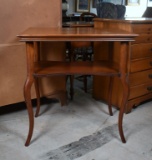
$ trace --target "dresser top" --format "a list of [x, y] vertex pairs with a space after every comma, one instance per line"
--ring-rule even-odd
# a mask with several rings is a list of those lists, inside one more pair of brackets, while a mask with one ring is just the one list
[[152, 23], [152, 18], [140, 17], [142, 18], [138, 17], [140, 18], [136, 17], [128, 17], [124, 19], [109, 19], [99, 18], [95, 18], [94, 21], [109, 21], [118, 22], [123, 21], [125, 23], [143, 23], [141, 24], [148, 23]]
[[129, 21], [133, 23], [139, 23], [137, 22], [144, 23], [152, 23], [152, 18], [140, 17], [142, 18], [138, 17], [140, 18], [134, 17], [136, 18], [132, 17], [128, 17], [123, 20]]

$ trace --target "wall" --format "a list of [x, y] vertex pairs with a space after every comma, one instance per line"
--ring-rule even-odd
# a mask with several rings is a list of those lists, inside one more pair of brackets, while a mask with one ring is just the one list
[[[19, 42], [19, 39], [15, 36], [27, 28], [35, 26], [39, 27], [43, 26], [44, 27], [61, 27], [61, 19], [62, 15], [61, 10], [61, 0], [0, 0], [0, 76], [1, 74], [0, 83], [0, 106], [7, 105], [7, 104], [19, 102], [24, 100], [23, 95], [23, 86], [25, 81], [26, 75], [26, 51], [24, 42]], [[45, 88], [49, 89], [55, 89], [56, 87], [55, 83], [48, 82], [51, 88], [47, 87]], [[58, 55], [59, 58], [62, 59], [62, 57]], [[32, 92], [33, 98], [34, 96], [34, 92]], [[47, 91], [52, 93], [52, 90]], [[59, 87], [61, 86], [57, 84]]]
[[[60, 17], [60, 0], [42, 0], [44, 1], [38, 0], [24, 0], [26, 1], [18, 0], [0, 0], [0, 19], [1, 23], [0, 32], [0, 44], [7, 44], [9, 43], [18, 42], [18, 38], [15, 36], [19, 33], [31, 26], [60, 26], [61, 24], [59, 17]], [[56, 8], [55, 10], [53, 9]]]

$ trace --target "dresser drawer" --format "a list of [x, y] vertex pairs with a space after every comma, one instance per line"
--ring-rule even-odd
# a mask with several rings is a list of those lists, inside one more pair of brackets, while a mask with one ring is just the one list
[[152, 56], [152, 43], [143, 44], [145, 43], [141, 44], [135, 44], [131, 46], [131, 59], [136, 59], [148, 57]]
[[132, 27], [134, 33], [148, 33], [152, 32], [152, 24], [133, 24]]
[[131, 73], [145, 70], [150, 69], [152, 68], [152, 58], [148, 58], [150, 57], [144, 59], [138, 60], [132, 60], [130, 66], [130, 71]]
[[148, 34], [144, 33], [142, 34], [140, 34], [137, 38], [136, 36], [135, 41], [132, 42], [132, 44], [145, 43], [152, 43], [152, 34]]
[[147, 94], [152, 93], [152, 83], [148, 83], [148, 84], [139, 85], [134, 87], [131, 87], [130, 90], [129, 100], [131, 99], [135, 99], [134, 98], [142, 96]]
[[144, 71], [143, 71], [130, 74], [129, 78], [129, 82], [131, 87], [133, 86], [140, 85], [146, 83], [150, 82], [148, 83], [152, 82], [152, 69]]

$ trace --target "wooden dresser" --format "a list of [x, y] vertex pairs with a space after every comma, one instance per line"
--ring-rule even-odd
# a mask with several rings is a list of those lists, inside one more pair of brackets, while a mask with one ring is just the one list
[[[131, 31], [135, 33], [140, 34], [139, 35], [134, 42], [130, 42], [130, 54], [128, 58], [128, 62], [127, 67], [129, 86], [129, 95], [126, 107], [126, 113], [130, 113], [132, 108], [137, 106], [142, 102], [143, 102], [152, 98], [152, 19], [146, 19], [142, 18], [138, 19], [113, 20], [100, 19], [98, 17], [94, 22], [94, 27], [99, 28], [106, 27], [110, 25], [113, 28], [119, 28], [124, 29], [127, 31]], [[108, 91], [109, 78], [102, 77], [98, 76], [94, 76], [93, 85], [93, 97], [96, 99], [101, 100], [107, 103], [108, 97], [107, 91]], [[112, 47], [110, 43], [104, 43], [100, 44], [96, 41], [94, 45], [95, 46], [94, 57], [95, 60], [103, 59], [107, 60], [110, 56], [109, 57], [105, 56], [104, 52], [108, 50], [112, 50], [113, 47], [115, 51], [115, 57], [113, 57], [113, 60], [118, 61], [119, 57], [117, 53], [117, 48], [119, 47], [119, 43], [116, 42], [114, 46], [113, 45]], [[118, 108], [120, 108], [120, 106], [122, 98], [122, 87], [120, 82], [118, 78], [114, 78], [112, 92], [112, 105]], [[99, 53], [99, 48], [101, 49], [102, 48], [103, 53]], [[101, 86], [103, 87], [98, 87]]]

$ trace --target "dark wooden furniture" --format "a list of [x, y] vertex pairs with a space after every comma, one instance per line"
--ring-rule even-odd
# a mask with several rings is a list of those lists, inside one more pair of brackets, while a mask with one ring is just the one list
[[[94, 18], [97, 18], [97, 15], [95, 13], [87, 12], [83, 12], [80, 16], [80, 21], [89, 21], [89, 22], [93, 21]], [[91, 18], [87, 20], [86, 18], [88, 17]]]
[[93, 24], [95, 23], [91, 22], [79, 21], [75, 21], [77, 22], [66, 22], [62, 23], [62, 27], [93, 27]]
[[[67, 42], [67, 49], [68, 53], [67, 58], [68, 56], [69, 61], [78, 61], [76, 60], [83, 61], [89, 61], [87, 60], [91, 61], [92, 60], [93, 50], [93, 43], [91, 42], [81, 42], [75, 41], [77, 42]], [[93, 22], [77, 21], [79, 22], [71, 22], [63, 23], [63, 27], [73, 27], [71, 28], [80, 27], [93, 27]], [[70, 77], [70, 96], [72, 100], [74, 96], [74, 86], [73, 88], [74, 82], [74, 77], [73, 75], [71, 76], [67, 76]], [[89, 76], [85, 75], [81, 75], [83, 76], [79, 76], [83, 78], [84, 90], [86, 93], [87, 91], [87, 77]], [[83, 14], [82, 17], [86, 15], [87, 14]], [[97, 16], [93, 14], [92, 16]]]
[[70, 16], [63, 16], [62, 18], [62, 22], [68, 22], [75, 21], [79, 21], [80, 17], [79, 15], [77, 16], [72, 15]]
[[[99, 29], [95, 27], [96, 28], [31, 28], [18, 35], [20, 41], [26, 42], [27, 56], [27, 76], [24, 88], [24, 94], [28, 112], [29, 118], [29, 131], [25, 146], [29, 145], [33, 133], [34, 121], [34, 116], [31, 101], [31, 87], [34, 82], [35, 78], [48, 77], [54, 75], [58, 76], [61, 75], [76, 75], [74, 74], [92, 75], [90, 74], [97, 75], [115, 77], [115, 76], [119, 78], [123, 86], [123, 97], [118, 119], [119, 127], [119, 131], [122, 142], [126, 142], [123, 131], [123, 119], [124, 109], [128, 95], [128, 88], [129, 84], [127, 82], [127, 65], [129, 50], [129, 46], [130, 42], [134, 40], [137, 35], [132, 33], [117, 29], [113, 29], [105, 27]], [[120, 42], [120, 45], [118, 49], [120, 55], [120, 59], [119, 64], [111, 61], [104, 61], [84, 62], [86, 61], [78, 62], [74, 62], [52, 61], [41, 61], [38, 57], [38, 51], [36, 45], [42, 41], [54, 41], [58, 42], [75, 41], [92, 41], [99, 42], [101, 41], [106, 42], [110, 41], [112, 45], [116, 41]], [[111, 113], [111, 107], [109, 102], [109, 109]], [[109, 101], [110, 103], [111, 96], [109, 96]], [[106, 54], [110, 55], [111, 53], [107, 52]], [[98, 51], [99, 52], [102, 54], [102, 52]]]
[[[72, 15], [73, 16], [64, 16], [63, 15], [62, 20], [63, 24], [65, 22], [73, 22], [80, 21], [80, 15], [76, 16]], [[91, 16], [85, 16], [83, 19], [83, 21], [89, 22], [93, 21], [93, 17]]]
[[[86, 48], [89, 50], [91, 49], [93, 52], [92, 44], [94, 43], [90, 42], [67, 42], [66, 47], [67, 45], [67, 56], [66, 56], [68, 61], [75, 61], [77, 56], [81, 57], [82, 57], [81, 60], [88, 60], [88, 57], [90, 57], [92, 53], [91, 54], [87, 56], [87, 52], [83, 49]], [[73, 28], [78, 27], [93, 27], [93, 22], [78, 21], [76, 22], [66, 22], [62, 24], [62, 27], [69, 27]], [[73, 99], [74, 93], [74, 86], [73, 88], [74, 82], [74, 76], [69, 76], [67, 78], [69, 77], [70, 79], [70, 95], [71, 99]], [[83, 76], [84, 90], [86, 93], [87, 91], [87, 76]], [[81, 53], [75, 52], [76, 50], [80, 52]], [[80, 53], [80, 56], [79, 55]]]
[[[139, 35], [135, 40], [135, 41], [130, 43], [129, 48], [129, 55], [127, 65], [127, 73], [128, 77], [127, 79], [129, 86], [129, 93], [126, 104], [126, 113], [130, 113], [132, 108], [137, 106], [142, 102], [143, 102], [152, 98], [152, 19], [143, 18], [139, 18], [133, 19], [129, 18], [131, 19], [121, 20], [116, 20], [96, 19], [94, 22], [95, 27], [98, 28], [103, 28], [103, 24], [105, 26], [110, 26], [115, 29], [117, 28], [121, 28], [127, 31], [132, 32], [139, 34]], [[94, 78], [93, 91], [93, 98], [101, 100], [105, 102], [109, 102], [108, 101], [107, 89], [109, 85], [109, 79], [104, 77], [95, 76]], [[114, 78], [112, 92], [112, 105], [120, 109], [121, 105], [122, 94], [123, 90], [119, 78]], [[101, 42], [99, 46], [99, 44], [95, 44], [95, 57], [94, 55], [95, 60], [99, 60], [108, 59], [108, 57], [105, 57], [105, 54], [101, 54], [97, 51], [101, 49], [103, 50], [103, 52], [107, 50], [110, 45], [109, 43], [107, 44], [101, 44]], [[113, 58], [115, 61], [120, 60], [119, 53], [114, 53], [116, 54]], [[120, 45], [116, 42], [113, 47], [115, 48], [116, 52], [117, 52], [117, 47]], [[100, 85], [102, 89], [101, 90], [98, 86]]]
[[74, 15], [68, 16], [64, 16], [62, 17], [62, 21], [63, 23], [68, 22], [76, 22], [80, 21], [89, 22], [93, 22], [93, 20], [96, 16], [97, 19], [97, 15], [93, 13], [89, 12], [84, 12], [79, 15], [75, 16]]

